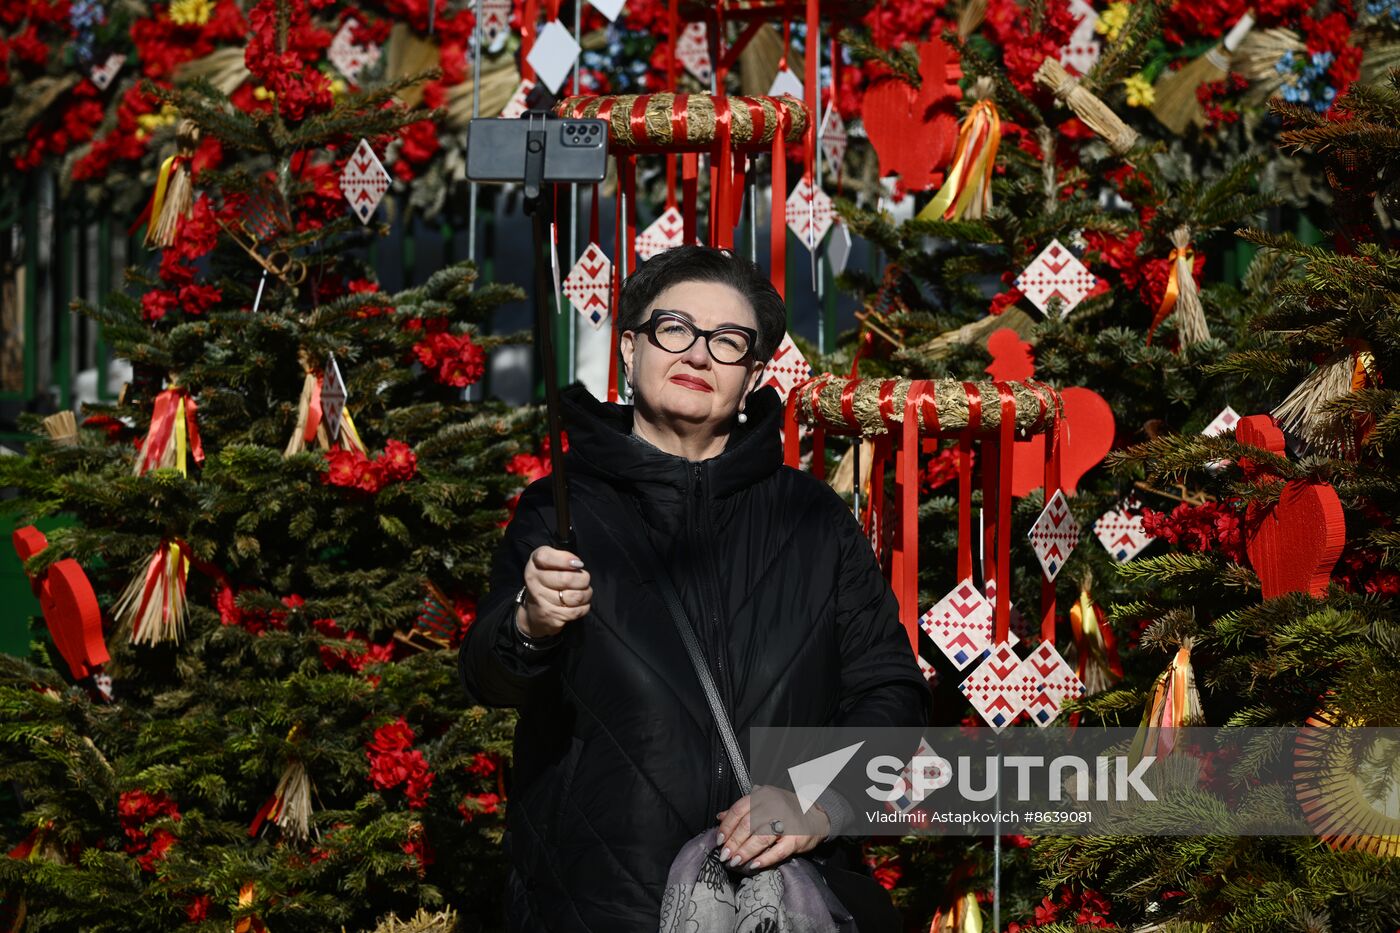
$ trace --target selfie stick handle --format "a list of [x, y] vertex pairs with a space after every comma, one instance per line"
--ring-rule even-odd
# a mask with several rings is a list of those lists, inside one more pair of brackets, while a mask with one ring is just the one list
[[547, 248], [553, 249], [547, 219], [552, 216], [553, 189], [544, 185], [546, 134], [544, 115], [528, 114], [530, 128], [527, 133], [524, 190], [526, 211], [532, 215], [534, 244], [536, 327], [535, 339], [543, 372], [550, 446], [551, 475], [556, 515], [556, 526], [551, 535], [551, 546], [563, 550], [573, 550], [576, 544], [570, 520], [567, 485], [563, 461], [558, 373], [554, 349], [549, 270], [552, 266]]

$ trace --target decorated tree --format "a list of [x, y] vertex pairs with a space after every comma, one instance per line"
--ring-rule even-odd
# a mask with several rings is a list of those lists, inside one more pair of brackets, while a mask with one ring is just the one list
[[[841, 282], [863, 300], [856, 343], [815, 363], [819, 369], [880, 377], [1047, 380], [1065, 398], [1061, 485], [1067, 495], [1065, 529], [1079, 546], [1049, 563], [1032, 530], [1049, 515], [1040, 467], [1043, 447], [1018, 443], [1012, 485], [1016, 498], [1013, 591], [1023, 646], [1039, 638], [1033, 616], [1047, 585], [1058, 599], [1054, 640], [1088, 693], [1084, 707], [1126, 726], [1141, 720], [1175, 632], [1141, 596], [1178, 572], [1196, 583], [1169, 615], [1176, 625], [1203, 599], [1219, 610], [1216, 592], [1235, 572], [1159, 551], [1182, 542], [1213, 542], [1242, 559], [1245, 515], [1177, 476], [1186, 449], [1202, 469], [1222, 459], [1212, 435], [1229, 434], [1241, 414], [1269, 409], [1282, 396], [1261, 374], [1293, 371], [1276, 357], [1263, 358], [1257, 321], [1273, 320], [1280, 293], [1296, 287], [1289, 262], [1238, 243], [1235, 227], [1291, 222], [1293, 208], [1333, 202], [1335, 190], [1305, 183], [1315, 168], [1272, 149], [1280, 123], [1263, 106], [1273, 92], [1305, 102], [1320, 141], [1351, 99], [1372, 119], [1385, 92], [1359, 85], [1363, 31], [1382, 41], [1392, 34], [1383, 16], [1287, 6], [1260, 10], [1253, 40], [1243, 5], [1200, 12], [1188, 4], [1114, 4], [1096, 13], [1077, 5], [993, 3], [977, 5], [886, 16], [843, 36], [860, 67], [847, 74], [881, 174], [897, 176], [882, 206], [904, 202], [905, 221], [852, 200], [840, 204], [844, 223], [880, 251], [870, 269], [848, 269]], [[1143, 884], [1142, 862], [1119, 857], [1124, 840], [1050, 843], [1012, 836], [973, 843], [917, 840], [873, 848], [871, 856], [911, 917], [936, 916], [935, 929], [962, 929], [976, 913], [990, 914], [993, 862], [1000, 862], [1000, 918], [1018, 928], [1073, 921], [1097, 925], [1150, 921], [1144, 903], [1178, 895], [1166, 874], [1194, 843], [1160, 855], [1161, 885]], [[959, 449], [928, 446], [921, 471], [919, 605], [926, 614], [920, 649], [937, 689], [942, 724], [982, 721], [967, 701], [977, 658], [959, 659], [938, 624], [959, 575]], [[1320, 324], [1315, 342], [1289, 341], [1296, 354], [1329, 355], [1331, 386], [1350, 378], [1352, 356], [1334, 359], [1338, 328]], [[1106, 454], [1138, 443], [1157, 456], [1173, 444], [1178, 454], [1152, 470], [1098, 468]], [[873, 537], [900, 538], [899, 514], [869, 515], [877, 494], [867, 479], [860, 496]], [[1308, 77], [1273, 65], [1298, 57], [1302, 34], [1316, 50]], [[1216, 46], [1238, 52], [1215, 73], [1210, 59], [1174, 60]], [[879, 440], [863, 450], [863, 467], [880, 458]], [[922, 15], [929, 32], [900, 31]], [[1207, 896], [1194, 916], [1207, 917], [1216, 904]], [[1132, 903], [1119, 904], [1116, 895], [1134, 885]], [[974, 509], [983, 503], [979, 490], [964, 491]], [[851, 483], [848, 453], [837, 483]]]
[[[522, 338], [483, 335], [481, 322], [518, 290], [477, 284], [471, 265], [451, 265], [399, 294], [380, 293], [357, 256], [385, 228], [373, 216], [389, 179], [377, 156], [416, 115], [395, 99], [421, 76], [338, 94], [317, 66], [322, 48], [306, 6], [294, 0], [264, 0], [248, 9], [245, 68], [270, 94], [270, 106], [248, 106], [205, 82], [178, 91], [147, 83], [140, 91], [179, 115], [178, 147], [161, 173], [146, 217], [158, 262], [130, 273], [127, 291], [83, 312], [100, 321], [136, 374], [116, 404], [27, 425], [42, 437], [0, 464], [0, 485], [18, 489], [19, 524], [64, 512], [75, 523], [45, 537], [29, 526], [14, 536], [44, 609], [30, 657], [0, 659], [4, 749], [0, 771], [19, 796], [19, 825], [0, 869], [6, 924], [41, 929], [275, 928], [372, 929], [382, 915], [450, 906], [491, 924], [498, 914], [499, 824], [511, 722], [507, 714], [469, 707], [457, 683], [454, 649], [468, 624], [512, 495], [538, 472], [532, 411], [462, 401], [493, 347]], [[218, 149], [217, 171], [197, 154]]]
[[[1276, 108], [1290, 126], [1280, 141], [1313, 156], [1312, 164], [1336, 191], [1334, 245], [1307, 246], [1290, 237], [1250, 229], [1242, 235], [1265, 250], [1257, 259], [1279, 269], [1268, 303], [1249, 316], [1255, 345], [1208, 367], [1216, 376], [1244, 373], [1268, 378], [1273, 411], [1261, 405], [1229, 435], [1210, 439], [1169, 434], [1125, 450], [1115, 459], [1124, 472], [1142, 471], [1151, 481], [1184, 481], [1210, 500], [1155, 518], [1154, 529], [1174, 544], [1170, 552], [1122, 567], [1135, 599], [1115, 609], [1118, 618], [1149, 620], [1142, 642], [1159, 667], [1192, 668], [1201, 696], [1183, 698], [1202, 724], [1225, 726], [1392, 726], [1395, 721], [1397, 672], [1396, 603], [1400, 582], [1393, 559], [1395, 378], [1393, 325], [1400, 295], [1400, 254], [1396, 253], [1394, 167], [1400, 154], [1400, 78], [1393, 73], [1389, 86], [1356, 87], [1323, 117], [1308, 108], [1283, 103]], [[1314, 815], [1318, 838], [1160, 837], [1112, 848], [1081, 840], [1046, 840], [1038, 853], [1052, 881], [1097, 887], [1114, 899], [1114, 920], [1211, 924], [1211, 929], [1393, 929], [1400, 915], [1400, 872], [1393, 823], [1379, 813], [1367, 824], [1328, 831], [1326, 811]], [[1128, 724], [1154, 705], [1145, 682], [1138, 681], [1081, 702], [1088, 716]], [[1368, 741], [1338, 739], [1327, 764], [1355, 784], [1353, 802], [1363, 810], [1367, 784], [1385, 777], [1368, 769]], [[1251, 808], [1251, 787], [1271, 757], [1244, 755], [1218, 790], [1230, 810]]]

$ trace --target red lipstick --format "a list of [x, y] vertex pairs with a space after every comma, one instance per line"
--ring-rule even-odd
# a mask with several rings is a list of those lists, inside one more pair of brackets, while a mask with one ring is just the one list
[[670, 378], [671, 382], [693, 389], [706, 392], [713, 392], [712, 388], [701, 380], [695, 377], [686, 375], [677, 375]]

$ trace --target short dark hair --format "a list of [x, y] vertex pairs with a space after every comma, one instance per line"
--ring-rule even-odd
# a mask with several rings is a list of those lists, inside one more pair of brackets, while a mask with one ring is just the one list
[[759, 336], [754, 349], [754, 358], [759, 362], [768, 362], [786, 334], [787, 311], [783, 299], [756, 263], [728, 251], [706, 246], [682, 245], [655, 255], [627, 278], [620, 291], [618, 311], [618, 332], [635, 329], [645, 323], [648, 308], [658, 295], [673, 285], [689, 281], [710, 282], [728, 285], [745, 298], [755, 314]]

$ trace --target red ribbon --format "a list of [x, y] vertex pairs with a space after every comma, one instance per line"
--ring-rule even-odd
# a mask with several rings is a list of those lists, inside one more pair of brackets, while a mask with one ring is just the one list
[[902, 545], [896, 552], [898, 567], [891, 571], [899, 586], [900, 617], [910, 641], [911, 650], [917, 654], [919, 605], [918, 600], [918, 514], [920, 454], [918, 410], [920, 406], [931, 398], [933, 384], [927, 380], [912, 380], [909, 385], [904, 408], [900, 448], [897, 464], [901, 489], [901, 529]]
[[771, 172], [772, 176], [770, 238], [770, 278], [779, 295], [785, 298], [786, 240], [787, 231], [786, 212], [787, 185], [786, 178], [786, 135], [789, 118], [785, 108], [780, 108], [777, 124], [772, 143]]
[[[997, 501], [996, 577], [997, 587], [995, 612], [997, 644], [1007, 641], [1009, 636], [1010, 584], [1011, 495], [1016, 407], [1015, 397], [1008, 383], [995, 382], [1000, 400], [999, 451]], [[984, 471], [991, 465], [989, 457], [984, 463]]]
[[733, 171], [733, 153], [731, 143], [731, 127], [732, 113], [726, 96], [713, 97], [715, 106], [716, 126], [716, 139], [714, 153], [712, 157], [711, 190], [718, 193], [712, 199], [711, 222], [711, 244], [720, 248], [733, 249], [732, 203]]
[[538, 0], [525, 0], [521, 21], [521, 39], [519, 65], [520, 74], [523, 80], [534, 80], [535, 72], [528, 62], [529, 56], [537, 36], [538, 26]]
[[697, 241], [698, 213], [697, 207], [698, 199], [698, 153], [688, 152], [681, 155], [683, 208], [682, 206], [684, 243], [691, 244]]
[[[679, 94], [674, 97], [671, 113], [672, 145], [683, 144], [688, 141], [688, 94]], [[666, 173], [667, 185], [666, 208], [677, 207], [676, 174], [678, 160], [675, 154], [667, 154], [666, 159]], [[668, 71], [674, 69], [674, 54], [668, 62]]]
[[804, 137], [805, 161], [805, 174], [815, 190], [819, 183], [815, 176], [815, 142], [817, 126], [820, 116], [819, 62], [821, 55], [819, 7], [818, 0], [806, 0], [806, 25], [807, 31], [805, 69], [805, 96], [810, 112]]
[[799, 429], [796, 419], [796, 409], [800, 387], [795, 387], [789, 393], [786, 403], [784, 422], [784, 465], [795, 468], [799, 467], [800, 457]]
[[[812, 474], [819, 479], [825, 479], [825, 424], [818, 418], [814, 418], [813, 437]], [[814, 414], [817, 410], [817, 398], [824, 387], [833, 377], [828, 373], [810, 382], [810, 388], [807, 395], [810, 407]]]
[[[1061, 432], [1065, 429], [1058, 397], [1050, 386], [1044, 385], [1044, 391], [1049, 394], [1049, 401], [1041, 394], [1041, 383], [1027, 383], [1042, 401], [1042, 410], [1048, 409], [1049, 429], [1046, 438], [1044, 483], [1045, 499], [1047, 503], [1061, 487]], [[1054, 582], [1044, 577], [1042, 572], [1041, 616], [1041, 638], [1054, 644], [1056, 638], [1056, 588]]]
[[959, 581], [972, 577], [972, 561], [971, 550], [972, 542], [971, 517], [973, 436], [981, 425], [981, 394], [974, 383], [962, 383], [968, 403], [968, 427], [959, 435], [958, 462], [959, 492], [957, 573]]
[[308, 405], [308, 416], [303, 435], [303, 443], [308, 444], [313, 443], [323, 417], [323, 408], [321, 398], [323, 376], [318, 376], [314, 379], [311, 398]]
[[197, 405], [185, 387], [171, 387], [159, 393], [154, 401], [152, 419], [148, 431], [148, 439], [142, 455], [140, 472], [144, 473], [155, 467], [172, 438], [181, 398], [185, 404], [185, 419], [187, 439], [190, 451], [197, 463], [202, 464], [205, 458], [196, 418]]

